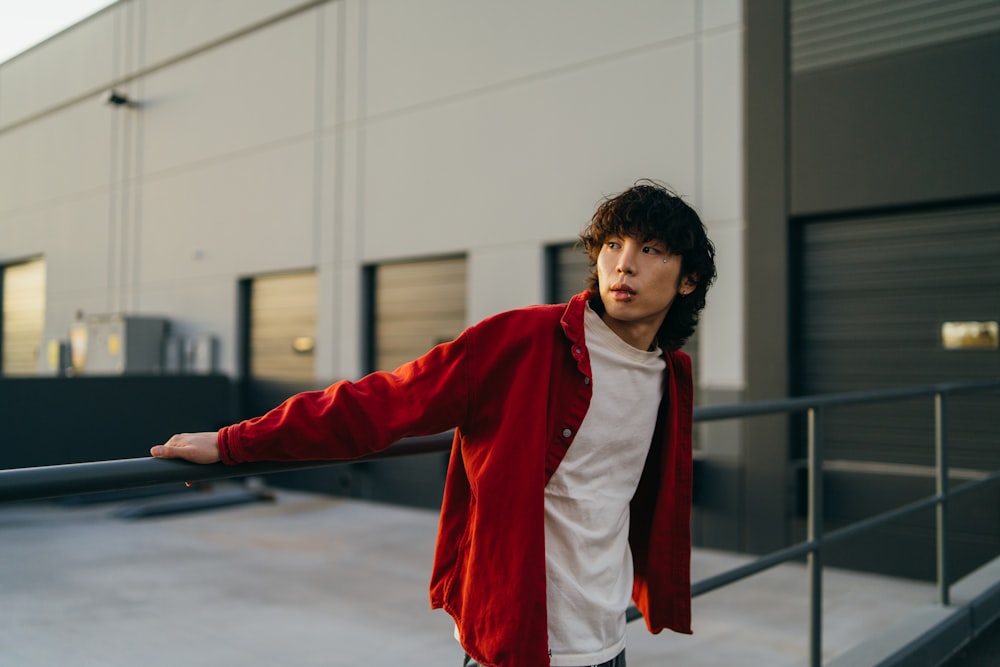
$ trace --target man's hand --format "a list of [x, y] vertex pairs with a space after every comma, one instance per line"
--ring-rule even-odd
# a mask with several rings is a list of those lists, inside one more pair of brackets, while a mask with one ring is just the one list
[[218, 437], [216, 432], [200, 432], [198, 433], [183, 433], [172, 436], [165, 444], [152, 447], [150, 453], [154, 458], [179, 458], [196, 463], [205, 464], [220, 462], [218, 447]]

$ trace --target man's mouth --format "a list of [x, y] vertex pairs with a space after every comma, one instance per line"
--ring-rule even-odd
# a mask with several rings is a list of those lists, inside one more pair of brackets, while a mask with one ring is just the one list
[[626, 285], [622, 284], [615, 284], [610, 287], [609, 292], [616, 300], [628, 302], [632, 300], [636, 294], [635, 291]]

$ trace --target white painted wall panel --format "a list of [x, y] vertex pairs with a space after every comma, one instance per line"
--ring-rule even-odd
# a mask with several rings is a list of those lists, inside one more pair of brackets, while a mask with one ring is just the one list
[[690, 0], [631, 0], [611, 2], [604, 0], [517, 0], [499, 3], [492, 0], [380, 0], [367, 3], [367, 32], [368, 112], [376, 116], [427, 102], [524, 79], [562, 68], [575, 68], [585, 63], [690, 35], [694, 30], [694, 2]]
[[476, 249], [470, 253], [467, 268], [467, 300], [466, 311], [469, 325], [493, 314], [515, 308], [543, 302], [545, 283], [543, 249], [536, 243], [512, 243], [507, 245]]
[[142, 111], [145, 121], [144, 172], [150, 174], [239, 151], [301, 136], [312, 131], [315, 124], [315, 69], [316, 29], [311, 14], [297, 16], [150, 75], [145, 83], [146, 107]]
[[339, 290], [340, 315], [334, 340], [335, 367], [331, 375], [322, 377], [329, 379], [338, 379], [344, 377], [359, 377], [362, 371], [361, 353], [365, 331], [360, 317], [362, 304], [362, 292], [359, 282], [361, 265], [347, 263], [340, 266], [335, 276]]
[[[739, 0], [699, 3], [692, 0], [555, 0], [500, 3], [484, 0], [335, 0], [269, 24], [270, 19], [308, 4], [305, 0], [130, 0], [130, 16], [89, 21], [60, 37], [20, 69], [0, 68], [0, 260], [44, 253], [50, 268], [48, 327], [63, 335], [77, 307], [92, 313], [117, 309], [168, 316], [186, 332], [215, 334], [221, 340], [223, 370], [235, 373], [236, 285], [242, 276], [316, 268], [319, 292], [317, 376], [325, 381], [360, 373], [362, 267], [369, 262], [467, 254], [469, 320], [543, 299], [544, 245], [575, 240], [599, 200], [646, 176], [666, 181], [700, 210], [720, 248], [720, 281], [712, 295], [702, 341], [702, 378], [717, 387], [741, 383], [742, 169], [742, 31]], [[139, 110], [114, 109], [84, 100], [4, 132], [10, 91], [34, 85], [34, 77], [55, 76], [29, 92], [19, 114], [132, 67], [166, 62], [181, 53], [192, 54], [128, 84], [145, 105]], [[143, 49], [125, 54], [134, 30], [143, 32]]]
[[0, 68], [0, 128], [28, 117], [80, 94], [99, 89], [112, 77], [119, 23], [122, 19], [123, 5], [118, 5], [101, 12], [5, 63]]
[[312, 178], [313, 154], [311, 141], [300, 141], [205, 164], [148, 180], [143, 190], [143, 198], [140, 267], [144, 290], [172, 280], [227, 275], [232, 277], [305, 268], [314, 265], [313, 184]]
[[109, 276], [112, 268], [109, 261], [109, 196], [107, 190], [50, 203], [31, 212], [37, 217], [38, 225], [26, 225], [37, 236], [30, 245], [45, 256], [47, 268], [47, 309], [44, 339], [67, 339], [69, 330], [78, 310], [88, 314], [110, 312]]
[[[540, 79], [370, 123], [367, 131], [364, 251], [366, 260], [406, 257], [426, 252], [449, 253], [472, 247], [520, 240], [573, 239], [589, 218], [598, 198], [645, 176], [667, 180], [684, 193], [694, 191], [694, 109], [693, 44], [684, 42]], [[611, 87], [622, 92], [621, 96], [598, 93]]]
[[743, 284], [745, 230], [742, 222], [721, 222], [708, 225], [710, 237], [716, 246], [717, 254], [716, 261], [719, 272], [717, 281], [709, 293], [707, 305], [699, 325], [699, 385], [703, 388], [741, 390], [745, 388], [744, 323], [745, 322]]
[[[50, 294], [97, 290], [104, 290], [106, 295], [109, 281], [109, 199], [106, 191], [53, 204], [44, 209], [46, 223], [43, 235], [39, 240], [39, 247], [43, 248], [48, 264], [48, 289]], [[100, 304], [89, 304], [88, 309], [98, 305], [104, 312], [110, 304], [105, 300]]]
[[17, 263], [38, 255], [42, 254], [44, 246], [44, 236], [47, 232], [48, 225], [45, 211], [34, 209], [0, 216], [0, 264]]
[[695, 2], [695, 10], [700, 13], [700, 29], [708, 31], [720, 28], [729, 27], [742, 29], [742, 12], [743, 0], [709, 0], [705, 1]]
[[744, 152], [743, 129], [743, 39], [739, 2], [701, 3], [703, 27], [708, 31], [700, 37], [700, 100], [699, 211], [717, 248], [718, 278], [709, 295], [707, 307], [699, 327], [698, 364], [699, 385], [704, 389], [721, 390], [741, 390], [745, 387], [743, 264], [745, 224], [743, 188]]
[[107, 185], [111, 179], [112, 130], [118, 110], [105, 107], [95, 100], [93, 104], [81, 103], [0, 134], [0, 211], [12, 211], [58, 198], [86, 192]]
[[743, 116], [742, 37], [740, 31], [733, 29], [702, 37], [701, 48], [702, 78], [701, 93], [702, 97], [700, 118], [701, 126], [701, 193], [700, 212], [704, 220], [733, 220], [741, 218], [744, 210], [743, 191]]
[[363, 37], [360, 32], [360, 9], [357, 0], [342, 0], [324, 5], [317, 10], [319, 18], [323, 23], [322, 30], [323, 39], [321, 64], [322, 70], [322, 116], [321, 123], [324, 128], [331, 128], [351, 118], [356, 120], [359, 116], [360, 93], [359, 88], [361, 81], [360, 44]]
[[147, 26], [145, 58], [148, 65], [156, 64], [205, 45], [299, 7], [314, 4], [308, 0], [189, 0], [140, 0], [144, 3]]
[[170, 319], [170, 334], [182, 337], [188, 337], [208, 333], [217, 336], [219, 372], [234, 375], [238, 367], [235, 335], [229, 334], [237, 329], [237, 287], [229, 276], [215, 276], [180, 279], [168, 285], [147, 286], [144, 290], [142, 312], [152, 315], [163, 315]]
[[[330, 202], [330, 207], [324, 206], [323, 227], [331, 230], [321, 234], [321, 238], [330, 239], [321, 252], [329, 260], [320, 267], [320, 296], [321, 312], [327, 305], [332, 313], [329, 320], [321, 313], [317, 323], [319, 336], [329, 335], [331, 354], [327, 360], [317, 357], [317, 373], [320, 378], [328, 380], [359, 376], [362, 371], [362, 351], [364, 331], [361, 319], [363, 298], [361, 280], [363, 266], [360, 249], [365, 204], [362, 198], [364, 178], [363, 161], [365, 141], [362, 129], [353, 125], [326, 139], [328, 148], [324, 155], [340, 155], [340, 159], [334, 159], [330, 179], [324, 178], [322, 184], [323, 199]], [[324, 282], [328, 285], [329, 302], [324, 297]]]

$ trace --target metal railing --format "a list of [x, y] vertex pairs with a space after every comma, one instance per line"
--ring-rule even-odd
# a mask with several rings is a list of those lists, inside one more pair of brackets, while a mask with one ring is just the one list
[[[949, 606], [949, 571], [947, 503], [952, 499], [1000, 481], [1000, 470], [950, 489], [948, 481], [948, 397], [955, 394], [980, 393], [1000, 390], [1000, 380], [969, 383], [949, 383], [906, 388], [821, 395], [725, 406], [698, 407], [694, 412], [695, 422], [717, 421], [767, 415], [805, 413], [807, 417], [808, 483], [807, 538], [802, 541], [693, 584], [692, 597], [697, 597], [789, 561], [806, 557], [810, 592], [809, 666], [822, 666], [822, 554], [825, 547], [881, 525], [932, 507], [936, 509], [936, 574], [938, 603]], [[830, 407], [890, 402], [923, 397], [933, 397], [935, 468], [935, 494], [826, 533], [823, 524], [823, 424], [825, 411]], [[207, 481], [446, 451], [452, 446], [449, 433], [419, 438], [409, 438], [376, 455], [348, 461], [243, 464], [238, 466], [192, 464], [182, 461], [145, 458], [5, 470], [0, 470], [0, 502], [35, 500], [172, 483]], [[641, 618], [634, 606], [628, 613], [629, 622]]]
[[[1000, 390], [1000, 380], [971, 383], [948, 383], [898, 389], [878, 390], [812, 396], [731, 406], [707, 407], [696, 411], [696, 421], [718, 420], [784, 413], [807, 413], [808, 500], [806, 540], [766, 555], [752, 562], [698, 582], [692, 586], [692, 596], [706, 593], [783, 563], [806, 556], [810, 592], [809, 609], [809, 666], [822, 666], [822, 553], [825, 546], [837, 543], [860, 533], [935, 506], [936, 579], [938, 603], [942, 606], [950, 605], [946, 506], [949, 500], [1000, 481], [1000, 470], [949, 489], [947, 453], [947, 397], [954, 394], [986, 392]], [[823, 424], [825, 411], [831, 407], [889, 402], [933, 396], [935, 469], [935, 494], [829, 532], [823, 530]]]

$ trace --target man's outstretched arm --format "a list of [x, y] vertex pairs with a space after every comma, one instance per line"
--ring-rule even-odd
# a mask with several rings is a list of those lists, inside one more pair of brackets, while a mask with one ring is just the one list
[[207, 464], [215, 463], [220, 461], [217, 432], [200, 432], [196, 433], [183, 433], [172, 436], [165, 444], [154, 446], [150, 450], [150, 454], [157, 458], [179, 458], [196, 463]]

